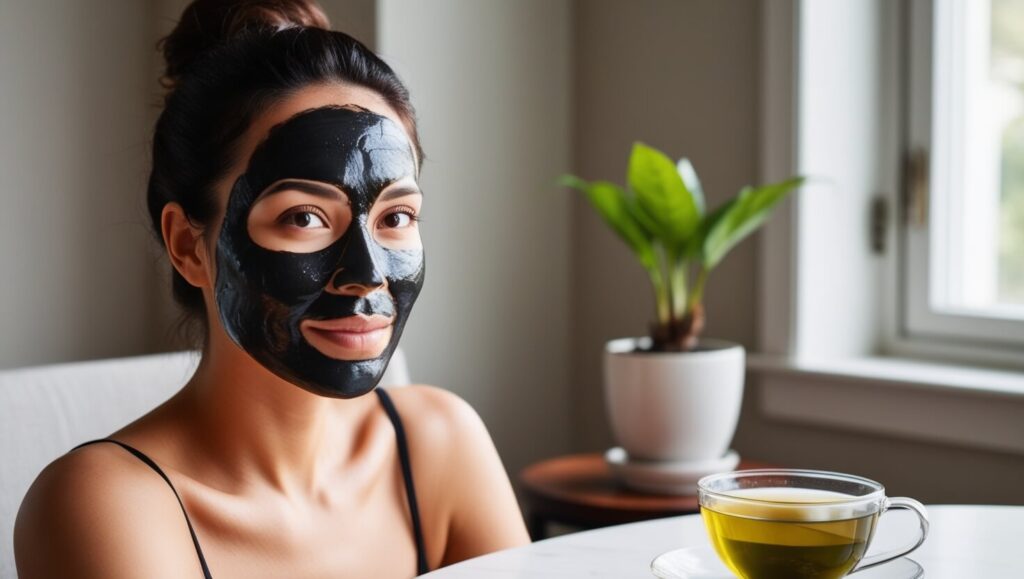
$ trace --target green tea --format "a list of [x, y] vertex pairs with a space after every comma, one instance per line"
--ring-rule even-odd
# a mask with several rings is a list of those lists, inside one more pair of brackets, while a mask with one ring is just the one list
[[[757, 501], [772, 501], [766, 505], [739, 502], [724, 504], [718, 507], [722, 512], [702, 507], [702, 514], [716, 550], [725, 563], [742, 579], [831, 579], [843, 577], [852, 570], [864, 555], [874, 530], [878, 513], [854, 517], [847, 506], [829, 503], [849, 499], [848, 495], [824, 491], [789, 488], [758, 488], [730, 491], [729, 495]], [[820, 503], [811, 505], [803, 504], [790, 507], [784, 503]]]

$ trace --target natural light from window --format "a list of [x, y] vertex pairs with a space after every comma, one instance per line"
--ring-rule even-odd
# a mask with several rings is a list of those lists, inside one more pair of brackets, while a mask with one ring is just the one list
[[932, 183], [931, 280], [930, 302], [937, 311], [1009, 318], [1024, 318], [1024, 0], [949, 0], [937, 2], [935, 49], [935, 115]]
[[1007, 107], [1013, 114], [1001, 128], [1001, 164], [998, 283], [997, 303], [1024, 305], [1024, 0], [995, 0], [993, 4], [992, 29], [991, 83], [994, 90], [1002, 91], [1012, 104]]

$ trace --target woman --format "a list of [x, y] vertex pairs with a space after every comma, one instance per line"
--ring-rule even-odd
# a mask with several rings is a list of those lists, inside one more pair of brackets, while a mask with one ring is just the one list
[[313, 0], [196, 0], [185, 11], [179, 25], [164, 42], [169, 92], [155, 132], [147, 203], [174, 270], [173, 289], [179, 302], [204, 324], [203, 357], [194, 377], [174, 398], [106, 439], [84, 444], [50, 464], [34, 482], [19, 512], [15, 541], [19, 577], [408, 577], [463, 559], [529, 542], [509, 481], [482, 422], [470, 407], [450, 393], [426, 385], [375, 391], [424, 279], [424, 260], [417, 222], [424, 197], [417, 184], [422, 155], [407, 91], [389, 67], [352, 37], [333, 31]]

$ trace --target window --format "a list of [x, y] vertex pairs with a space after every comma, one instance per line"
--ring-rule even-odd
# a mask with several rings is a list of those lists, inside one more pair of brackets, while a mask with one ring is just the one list
[[[786, 0], [764, 3], [761, 157], [764, 181], [796, 173], [812, 176], [787, 210], [780, 211], [766, 226], [760, 240], [760, 353], [748, 356], [748, 368], [756, 373], [761, 411], [771, 419], [1017, 453], [1024, 452], [1024, 438], [1019, 436], [1024, 399], [1024, 322], [1017, 314], [1020, 302], [1001, 294], [985, 303], [951, 299], [949, 267], [963, 267], [963, 256], [956, 263], [933, 248], [957, 234], [935, 216], [943, 202], [977, 203], [974, 190], [927, 175], [932, 171], [955, 169], [935, 155], [957, 158], [947, 132], [952, 114], [936, 117], [931, 112], [942, 105], [943, 92], [932, 88], [932, 60], [938, 50], [953, 50], [949, 35], [935, 41], [936, 11], [958, 8], [961, 12], [942, 21], [966, 32], [964, 11], [980, 0], [965, 0], [940, 6], [941, 0], [861, 1]], [[899, 159], [906, 148], [933, 157], [930, 169], [922, 163], [917, 196], [906, 212], [884, 210], [897, 200], [902, 177]], [[1004, 155], [1000, 140], [990, 177], [999, 184], [991, 212], [1003, 214]], [[905, 227], [888, 227], [896, 215], [912, 218]], [[1009, 264], [1020, 263], [1011, 241]]]
[[903, 261], [904, 330], [913, 337], [966, 341], [1002, 346], [1024, 344], [1024, 0], [915, 0], [911, 3], [907, 113], [909, 154]]

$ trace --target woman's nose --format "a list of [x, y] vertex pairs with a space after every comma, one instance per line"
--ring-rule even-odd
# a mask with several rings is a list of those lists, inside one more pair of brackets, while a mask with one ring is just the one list
[[358, 232], [351, 237], [346, 246], [337, 270], [332, 277], [326, 288], [326, 292], [342, 295], [364, 296], [377, 289], [386, 286], [387, 281], [381, 270], [377, 265], [372, 246], [372, 241], [368, 239], [365, 233]]
[[350, 271], [345, 268], [340, 268], [334, 275], [326, 290], [329, 293], [340, 295], [348, 295], [352, 296], [363, 297], [375, 290], [386, 286], [386, 279], [375, 270], [372, 277], [358, 276], [361, 281], [356, 281], [356, 276], [351, 276]]

